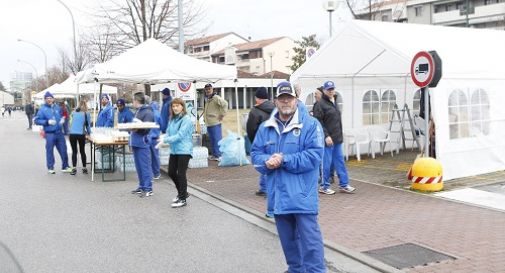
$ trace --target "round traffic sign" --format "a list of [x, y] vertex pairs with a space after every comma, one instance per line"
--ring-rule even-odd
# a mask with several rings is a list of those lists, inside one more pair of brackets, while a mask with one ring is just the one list
[[189, 91], [190, 87], [191, 89], [191, 82], [187, 83], [181, 82], [182, 83], [178, 83], [178, 86], [179, 90], [183, 91], [181, 92], [185, 92]]
[[430, 84], [433, 79], [435, 68], [433, 58], [430, 53], [425, 51], [421, 51], [416, 54], [413, 59], [411, 65], [410, 71], [412, 79], [416, 85], [420, 87], [424, 87]]

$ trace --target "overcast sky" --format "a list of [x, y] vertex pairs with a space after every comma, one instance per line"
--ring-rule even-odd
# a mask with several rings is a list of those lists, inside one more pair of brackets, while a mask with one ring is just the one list
[[[41, 50], [30, 44], [16, 41], [22, 39], [37, 44], [47, 53], [48, 68], [59, 62], [58, 49], [65, 49], [70, 55], [72, 48], [72, 26], [69, 12], [56, 0], [0, 0], [0, 80], [8, 89], [10, 74], [15, 71], [34, 72], [33, 65], [40, 75], [44, 72], [44, 56]], [[210, 35], [232, 31], [246, 38], [250, 36], [254, 40], [283, 36], [287, 36], [297, 40], [304, 36], [316, 33], [319, 40], [327, 40], [329, 35], [329, 20], [328, 12], [323, 9], [323, 0], [195, 0], [198, 4], [203, 5], [205, 16], [200, 23], [202, 29], [208, 27], [206, 34]], [[66, 3], [73, 12], [78, 32], [93, 24], [93, 20], [89, 13], [98, 5], [98, 0], [61, 0]], [[342, 19], [349, 18], [349, 13], [343, 5], [333, 15], [334, 27]]]

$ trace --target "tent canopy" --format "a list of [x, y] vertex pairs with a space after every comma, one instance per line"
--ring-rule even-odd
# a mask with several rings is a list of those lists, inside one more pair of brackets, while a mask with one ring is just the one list
[[78, 82], [91, 82], [95, 80], [101, 83], [124, 82], [143, 84], [155, 84], [176, 81], [182, 82], [197, 81], [215, 82], [219, 80], [232, 80], [236, 78], [237, 74], [235, 66], [223, 65], [212, 63], [194, 58], [178, 52], [166, 45], [154, 39], [149, 39], [137, 46], [132, 48], [104, 63], [95, 65], [92, 71], [88, 71], [85, 75], [79, 75]]
[[[97, 87], [95, 84], [77, 84], [75, 80], [77, 76], [71, 75], [64, 81], [60, 84], [57, 83], [36, 94], [34, 98], [43, 98], [44, 94], [49, 91], [57, 98], [68, 98], [75, 97], [78, 93], [81, 95], [88, 94], [92, 94]], [[112, 94], [117, 94], [117, 87], [105, 85], [101, 88], [103, 93]]]

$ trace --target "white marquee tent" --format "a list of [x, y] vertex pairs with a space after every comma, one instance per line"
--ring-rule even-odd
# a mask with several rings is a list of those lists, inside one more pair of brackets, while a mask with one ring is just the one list
[[[71, 97], [75, 97], [77, 94], [82, 95], [86, 95], [93, 94], [97, 87], [93, 84], [84, 83], [82, 84], [78, 84], [74, 81], [76, 77], [74, 75], [70, 75], [65, 81], [60, 84], [55, 84], [48, 88], [34, 95], [37, 98], [43, 98], [46, 91], [50, 91], [56, 98]], [[105, 84], [102, 89], [102, 93], [113, 94], [117, 94], [117, 87], [110, 86]]]
[[388, 114], [395, 103], [402, 107], [405, 103], [412, 109], [418, 106], [418, 88], [413, 83], [410, 76], [410, 64], [413, 57], [417, 52], [435, 50], [442, 59], [443, 67], [442, 78], [437, 87], [430, 89], [432, 111], [436, 126], [436, 153], [443, 166], [445, 180], [481, 174], [505, 169], [505, 109], [502, 105], [505, 100], [505, 52], [503, 48], [505, 44], [505, 32], [493, 30], [473, 29], [424, 25], [359, 21], [350, 21], [341, 25], [332, 38], [326, 43], [304, 64], [291, 77], [291, 82], [300, 84], [302, 90], [301, 99], [305, 100], [315, 88], [327, 80], [334, 80], [338, 93], [343, 99], [343, 121], [344, 129], [363, 127], [373, 124], [381, 124], [386, 128], [389, 124]]

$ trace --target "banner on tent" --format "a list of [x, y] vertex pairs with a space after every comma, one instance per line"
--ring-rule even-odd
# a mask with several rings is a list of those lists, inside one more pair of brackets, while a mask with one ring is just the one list
[[194, 84], [185, 82], [180, 82], [182, 83], [178, 83], [176, 87], [176, 97], [180, 98], [184, 100], [194, 100], [196, 91], [195, 86]]

